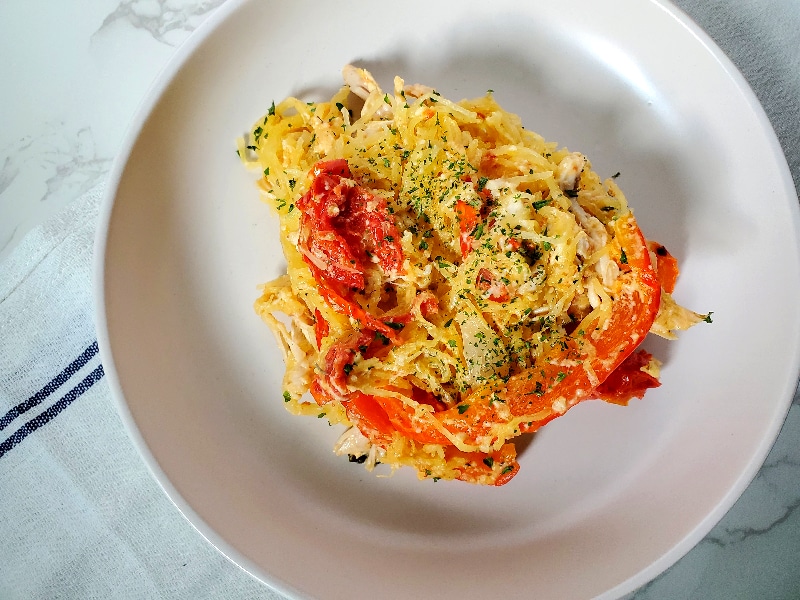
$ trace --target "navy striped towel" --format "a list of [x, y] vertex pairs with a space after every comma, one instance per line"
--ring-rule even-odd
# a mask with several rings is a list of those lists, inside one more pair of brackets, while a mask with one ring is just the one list
[[0, 595], [1, 599], [98, 598], [276, 598], [280, 597], [223, 558], [183, 519], [155, 482], [129, 440], [111, 400], [97, 346], [92, 299], [92, 253], [101, 189], [94, 189], [71, 205], [64, 213], [30, 233], [0, 266]]

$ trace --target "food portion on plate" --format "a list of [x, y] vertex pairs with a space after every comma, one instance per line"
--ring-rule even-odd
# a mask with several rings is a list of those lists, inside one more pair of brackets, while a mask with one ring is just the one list
[[273, 106], [238, 145], [239, 157], [262, 173], [258, 185], [265, 200], [277, 211], [288, 273], [264, 285], [254, 308], [276, 335], [286, 362], [282, 401], [290, 412], [315, 416], [346, 428], [333, 450], [372, 469], [378, 464], [414, 467], [420, 477], [496, 485], [507, 483], [519, 470], [513, 438], [536, 430], [585, 399], [599, 399], [622, 405], [659, 385], [659, 362], [639, 347], [649, 332], [667, 338], [711, 317], [680, 307], [671, 296], [678, 274], [677, 262], [662, 245], [646, 241], [614, 177], [602, 181], [584, 155], [560, 147], [523, 127], [519, 117], [500, 108], [491, 90], [482, 98], [453, 102], [425, 85], [407, 85], [396, 76], [393, 93], [383, 92], [369, 72], [349, 65], [343, 69], [345, 85], [327, 103], [288, 98]]

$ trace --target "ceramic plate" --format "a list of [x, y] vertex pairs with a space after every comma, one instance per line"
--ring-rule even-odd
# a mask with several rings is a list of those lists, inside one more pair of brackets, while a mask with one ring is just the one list
[[[361, 1], [328, 2], [230, 1], [183, 47], [140, 111], [113, 172], [98, 241], [97, 306], [103, 360], [121, 412], [149, 467], [184, 514], [225, 555], [271, 586], [297, 598], [561, 598], [616, 597], [648, 581], [692, 548], [731, 506], [753, 477], [779, 431], [797, 381], [800, 291], [797, 201], [783, 156], [762, 110], [739, 74], [705, 35], [674, 8], [660, 2], [636, 0], [405, 2], [393, 5]], [[542, 430], [520, 455], [521, 473], [502, 489], [418, 480], [412, 472], [379, 479], [330, 452], [339, 431], [316, 419], [292, 418], [281, 406], [281, 357], [270, 332], [251, 310], [259, 285], [284, 271], [275, 216], [258, 198], [254, 177], [237, 160], [234, 141], [277, 100], [293, 94], [310, 101], [327, 99], [340, 85], [340, 69], [348, 62], [369, 68], [387, 89], [394, 75], [433, 86], [449, 98], [475, 97], [493, 88], [497, 100], [543, 136], [588, 155], [603, 178], [616, 173], [646, 235], [667, 245], [683, 266], [677, 300], [700, 312], [713, 311], [714, 324], [696, 327], [672, 343], [649, 341], [647, 347], [663, 360], [662, 387], [626, 408], [586, 402]]]

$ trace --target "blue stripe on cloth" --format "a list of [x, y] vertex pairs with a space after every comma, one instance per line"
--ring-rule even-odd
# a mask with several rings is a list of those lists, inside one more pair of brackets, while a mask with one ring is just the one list
[[10, 409], [7, 413], [0, 418], [0, 432], [4, 429], [17, 417], [38, 405], [68, 380], [94, 357], [98, 352], [98, 344], [95, 340], [90, 346], [86, 348], [80, 356], [71, 363], [60, 373], [39, 391], [25, 401]]
[[49, 422], [80, 396], [89, 389], [104, 376], [103, 366], [99, 365], [74, 388], [71, 390], [62, 398], [40, 414], [24, 425], [8, 438], [0, 444], [0, 459], [30, 434]]

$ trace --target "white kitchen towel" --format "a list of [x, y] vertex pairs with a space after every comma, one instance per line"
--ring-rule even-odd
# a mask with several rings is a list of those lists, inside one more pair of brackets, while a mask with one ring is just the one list
[[30, 233], [0, 267], [0, 599], [101, 598], [282, 598], [218, 554], [181, 516], [150, 475], [130, 441], [113, 404], [100, 361], [93, 318], [92, 281], [93, 242], [102, 188], [88, 193], [53, 220]]

